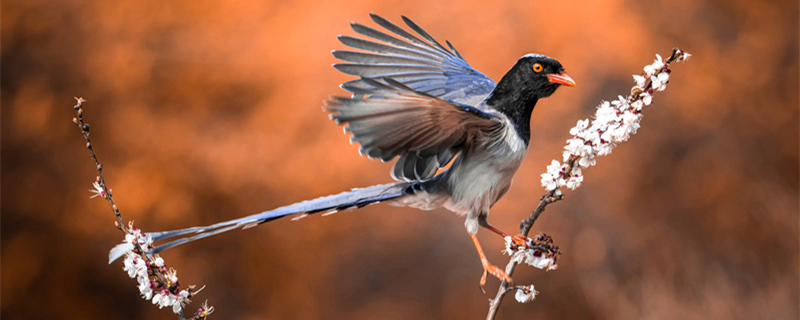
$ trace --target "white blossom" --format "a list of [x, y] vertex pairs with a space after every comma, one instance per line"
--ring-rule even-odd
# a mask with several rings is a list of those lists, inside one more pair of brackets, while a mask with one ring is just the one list
[[693, 56], [692, 55], [681, 50], [678, 49], [677, 48], [675, 53], [674, 51], [675, 59], [674, 61], [677, 62], [685, 61], [691, 58]]
[[623, 111], [627, 108], [627, 99], [624, 97], [620, 95], [619, 95], [617, 100], [612, 101], [611, 104], [613, 106], [618, 110]]
[[155, 296], [152, 303], [156, 304], [157, 303], [160, 309], [164, 307], [169, 307], [174, 305], [177, 300], [177, 297], [166, 289], [162, 289], [162, 291], [160, 295], [160, 300], [159, 298], [157, 302]]
[[551, 164], [547, 168], [547, 172], [541, 175], [542, 179], [541, 182], [543, 187], [549, 190], [555, 189], [565, 183], [561, 173], [562, 171], [562, 165], [556, 160], [552, 160]]
[[138, 229], [132, 226], [128, 227], [130, 233], [126, 234], [124, 243], [125, 242], [129, 244], [134, 245], [138, 244], [141, 249], [145, 252], [149, 251], [152, 247], [153, 240], [151, 236], [143, 233]]
[[598, 108], [595, 114], [595, 121], [596, 125], [599, 129], [603, 130], [608, 124], [620, 120], [616, 109], [612, 107], [610, 103], [604, 101]]
[[628, 140], [630, 136], [633, 132], [633, 126], [632, 126], [628, 124], [621, 123], [615, 128], [611, 131], [615, 141], [620, 142], [624, 142]]
[[204, 318], [214, 312], [214, 307], [208, 305], [207, 300], [206, 300], [200, 308], [196, 314]]
[[532, 301], [535, 300], [536, 295], [538, 295], [538, 291], [535, 290], [533, 285], [531, 285], [521, 288], [518, 289], [515, 295], [516, 300], [520, 303], [527, 303]]
[[651, 76], [655, 74], [664, 66], [664, 62], [661, 56], [657, 54], [656, 57], [657, 57], [653, 64], [649, 65], [645, 67], [644, 68], [645, 73], [649, 76]]
[[137, 241], [141, 236], [141, 231], [135, 228], [128, 228], [130, 229], [130, 233], [126, 234], [125, 237], [125, 242], [132, 244], [135, 244]]
[[583, 176], [571, 176], [566, 182], [566, 186], [572, 190], [574, 190], [580, 186], [583, 180]]
[[648, 93], [645, 92], [640, 95], [641, 100], [646, 107], [652, 103], [652, 96]]
[[157, 293], [156, 293], [153, 297], [151, 301], [154, 305], [158, 305], [161, 301], [163, 294], [164, 291], [162, 291]]
[[590, 149], [590, 147], [586, 145], [584, 140], [580, 138], [572, 138], [567, 140], [567, 144], [564, 148], [563, 157], [563, 162], [567, 162], [570, 156], [584, 154], [588, 153], [587, 149]]
[[651, 76], [650, 78], [651, 82], [651, 86], [653, 90], [661, 91], [662, 83], [656, 76]]
[[[583, 156], [587, 155], [591, 153], [591, 147], [585, 143], [587, 140], [584, 140], [584, 138], [574, 138], [567, 140], [568, 143], [564, 150], [568, 152], [572, 155]], [[593, 140], [588, 140], [589, 141]], [[565, 157], [568, 158], [570, 157]]]
[[173, 312], [177, 314], [179, 314], [186, 303], [190, 303], [189, 297], [189, 293], [187, 290], [183, 290], [179, 292], [173, 305]]
[[637, 87], [644, 89], [646, 82], [646, 78], [642, 76], [638, 75], [633, 75], [633, 77]]
[[140, 293], [145, 300], [150, 300], [153, 296], [153, 292], [151, 284], [149, 280], [147, 281], [140, 282], [139, 288], [140, 292]]
[[585, 131], [581, 138], [588, 142], [587, 146], [579, 156], [584, 156], [593, 154], [592, 153], [592, 148], [588, 145], [592, 144], [596, 144], [600, 142], [600, 134], [597, 129], [592, 128], [595, 130], [589, 130]]
[[552, 160], [550, 165], [547, 166], [547, 173], [548, 173], [554, 176], [558, 176], [560, 174], [562, 165], [556, 160]]
[[642, 115], [640, 113], [626, 112], [622, 114], [621, 119], [623, 123], [631, 125], [631, 124], [638, 123], [641, 119]]
[[105, 198], [105, 192], [98, 182], [94, 182], [93, 185], [94, 189], [90, 189], [89, 191], [95, 194], [90, 197], [90, 198], [101, 197], [101, 198]]
[[[182, 290], [176, 294], [172, 293], [169, 289], [177, 286], [178, 279], [176, 270], [171, 268], [167, 271], [163, 259], [158, 255], [154, 255], [146, 260], [140, 252], [134, 252], [135, 248], [134, 244], [139, 244], [142, 249], [146, 251], [152, 247], [152, 238], [135, 228], [131, 224], [128, 229], [130, 233], [126, 234], [124, 243], [116, 246], [110, 256], [115, 256], [115, 250], [124, 250], [123, 270], [127, 272], [130, 277], [137, 279], [139, 291], [143, 299], [149, 300], [160, 308], [171, 307], [174, 313], [180, 313], [185, 305], [190, 302], [189, 298], [192, 294], [187, 290]], [[148, 273], [151, 268], [155, 272], [162, 272], [167, 283], [162, 284], [154, 282], [150, 278], [150, 274]], [[213, 307], [209, 308], [207, 304], [201, 310], [205, 317], [213, 311]], [[153, 289], [161, 287], [159, 291]]]
[[164, 265], [164, 260], [157, 254], [152, 257], [152, 264], [158, 267], [163, 267]]
[[541, 174], [542, 180], [541, 178], [541, 183], [544, 188], [548, 190], [553, 190], [557, 188], [558, 187], [557, 182], [557, 178], [547, 173], [543, 173], [545, 174]]
[[127, 272], [130, 278], [135, 278], [142, 275], [147, 276], [147, 269], [144, 260], [138, 255], [131, 252], [127, 252], [125, 258], [123, 262], [124, 265], [123, 270]]
[[570, 131], [569, 131], [571, 135], [576, 136], [587, 128], [590, 123], [589, 119], [583, 119], [585, 120], [580, 120], [578, 121], [576, 126], [570, 129]]
[[662, 72], [658, 74], [657, 79], [659, 81], [660, 85], [658, 89], [656, 90], [661, 91], [662, 91], [666, 89], [666, 83], [668, 82], [669, 78], [669, 73], [665, 71], [662, 71]]
[[578, 160], [578, 164], [582, 167], [587, 168], [596, 164], [596, 161], [593, 155], [592, 156], [588, 156], [582, 157]]
[[666, 87], [666, 83], [667, 83], [669, 79], [669, 75], [670, 74], [665, 71], [660, 72], [656, 77], [655, 75], [650, 77], [651, 81], [651, 86], [653, 90], [658, 91], [663, 91]]
[[147, 252], [153, 247], [152, 244], [153, 243], [152, 236], [148, 234], [147, 236], [140, 237], [139, 242], [141, 249], [142, 247], [143, 252]]
[[548, 270], [552, 264], [553, 266], [554, 260], [551, 258], [547, 258], [543, 253], [534, 250], [531, 254], [527, 255], [526, 264], [534, 267], [540, 269], [548, 268]]
[[604, 156], [610, 154], [613, 150], [613, 144], [609, 143], [605, 143], [596, 147], [598, 157], [599, 156]]
[[631, 106], [634, 110], [638, 111], [641, 111], [643, 106], [644, 106], [643, 102], [641, 100], [637, 100], [632, 103], [631, 102]]
[[169, 282], [168, 285], [171, 286], [178, 282], [177, 272], [174, 268], [170, 268], [170, 270], [166, 273], [166, 277]]

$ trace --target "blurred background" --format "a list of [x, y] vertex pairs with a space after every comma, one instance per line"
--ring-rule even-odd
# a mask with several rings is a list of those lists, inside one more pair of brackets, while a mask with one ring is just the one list
[[[578, 83], [539, 103], [533, 114], [531, 148], [508, 194], [494, 207], [490, 219], [498, 227], [513, 233], [544, 193], [539, 176], [551, 160], [559, 157], [570, 127], [592, 114], [597, 103], [629, 92], [633, 74], [676, 46], [695, 55], [691, 61], [674, 65], [670, 85], [645, 112], [640, 133], [585, 172], [584, 185], [547, 210], [532, 229], [552, 235], [563, 251], [557, 272], [520, 267], [513, 277], [519, 284], [534, 284], [540, 295], [534, 303], [522, 306], [509, 297], [500, 308], [499, 319], [798, 319], [798, 302], [798, 223], [798, 1], [471, 1], [235, 1], [25, 1], [2, 1], [2, 311], [2, 319], [174, 319], [172, 314], [140, 299], [135, 282], [122, 271], [122, 262], [107, 264], [107, 251], [122, 240], [106, 202], [88, 197], [95, 173], [80, 133], [72, 123], [74, 96], [86, 97], [86, 118], [108, 181], [124, 217], [146, 230], [157, 231], [217, 222], [348, 189], [389, 182], [390, 164], [364, 158], [320, 108], [325, 97], [346, 94], [336, 86], [351, 78], [332, 69], [331, 49], [342, 49], [336, 34], [354, 35], [347, 24], [352, 20], [371, 25], [369, 11], [398, 22], [407, 14], [440, 41], [450, 40], [474, 67], [497, 81], [524, 53], [537, 52], [557, 58]], [[212, 319], [484, 319], [490, 299], [477, 288], [482, 268], [460, 217], [443, 210], [426, 212], [377, 204], [361, 210], [293, 222], [287, 219], [182, 246], [162, 255], [177, 270], [182, 284], [206, 285], [189, 310], [207, 299], [217, 310]], [[503, 240], [484, 231], [480, 235], [491, 261], [504, 266]], [[486, 289], [492, 297], [498, 284], [491, 278]]]

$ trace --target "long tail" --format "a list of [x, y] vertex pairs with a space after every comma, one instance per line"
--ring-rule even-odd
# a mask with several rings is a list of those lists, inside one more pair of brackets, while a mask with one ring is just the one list
[[[424, 182], [414, 181], [416, 182], [401, 182], [354, 189], [350, 191], [305, 201], [237, 219], [226, 221], [203, 227], [194, 227], [170, 231], [146, 233], [155, 241], [159, 241], [181, 236], [187, 236], [154, 247], [149, 253], [155, 254], [167, 249], [186, 243], [239, 228], [246, 229], [270, 221], [293, 214], [299, 214], [308, 215], [323, 212], [331, 213], [352, 208], [360, 208], [367, 205], [398, 198], [416, 193], [423, 189]], [[109, 263], [121, 257], [128, 250], [122, 250], [118, 248], [113, 248], [109, 257]]]

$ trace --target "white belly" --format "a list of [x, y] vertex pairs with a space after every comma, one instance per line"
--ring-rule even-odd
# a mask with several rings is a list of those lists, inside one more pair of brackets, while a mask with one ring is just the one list
[[450, 199], [444, 204], [446, 208], [460, 214], [468, 214], [472, 211], [480, 211], [473, 214], [488, 214], [489, 209], [510, 186], [513, 176], [519, 167], [525, 155], [525, 149], [514, 152], [503, 153], [501, 157], [493, 156], [477, 156], [467, 155], [450, 173], [447, 178], [447, 183], [451, 192]]
[[527, 152], [527, 147], [508, 122], [500, 136], [496, 136], [490, 140], [482, 142], [468, 150], [463, 151], [447, 171], [433, 179], [435, 193], [422, 192], [393, 201], [393, 205], [408, 206], [428, 210], [443, 206], [449, 210], [461, 215], [467, 215], [466, 224], [467, 230], [471, 233], [477, 233], [479, 215], [488, 215], [490, 207], [509, 189], [513, 177], [523, 160]]

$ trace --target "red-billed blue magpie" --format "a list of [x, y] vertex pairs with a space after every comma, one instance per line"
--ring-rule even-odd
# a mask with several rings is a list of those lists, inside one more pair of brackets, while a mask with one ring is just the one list
[[[346, 125], [345, 131], [352, 134], [351, 141], [360, 144], [360, 153], [384, 161], [397, 159], [390, 175], [399, 182], [368, 187], [297, 203], [276, 209], [208, 226], [171, 231], [149, 233], [154, 242], [184, 236], [156, 246], [151, 254], [185, 243], [238, 228], [247, 228], [289, 215], [308, 215], [323, 212], [332, 212], [384, 202], [427, 210], [442, 207], [466, 217], [465, 225], [478, 251], [485, 271], [502, 280], [512, 281], [504, 271], [488, 262], [475, 235], [479, 225], [505, 237], [505, 233], [486, 222], [490, 209], [509, 189], [514, 175], [526, 155], [530, 138], [530, 117], [538, 100], [552, 95], [560, 85], [575, 86], [574, 82], [558, 61], [540, 54], [523, 55], [498, 83], [472, 68], [448, 41], [444, 47], [409, 18], [403, 17], [405, 23], [416, 35], [375, 14], [370, 14], [372, 20], [391, 34], [356, 23], [351, 23], [352, 30], [368, 39], [345, 36], [337, 37], [343, 44], [363, 51], [333, 50], [334, 57], [346, 62], [332, 65], [339, 71], [360, 78], [341, 84], [342, 88], [352, 93], [352, 97], [334, 97], [325, 102], [324, 109], [336, 123]], [[110, 257], [113, 261], [123, 253], [114, 249]]]

